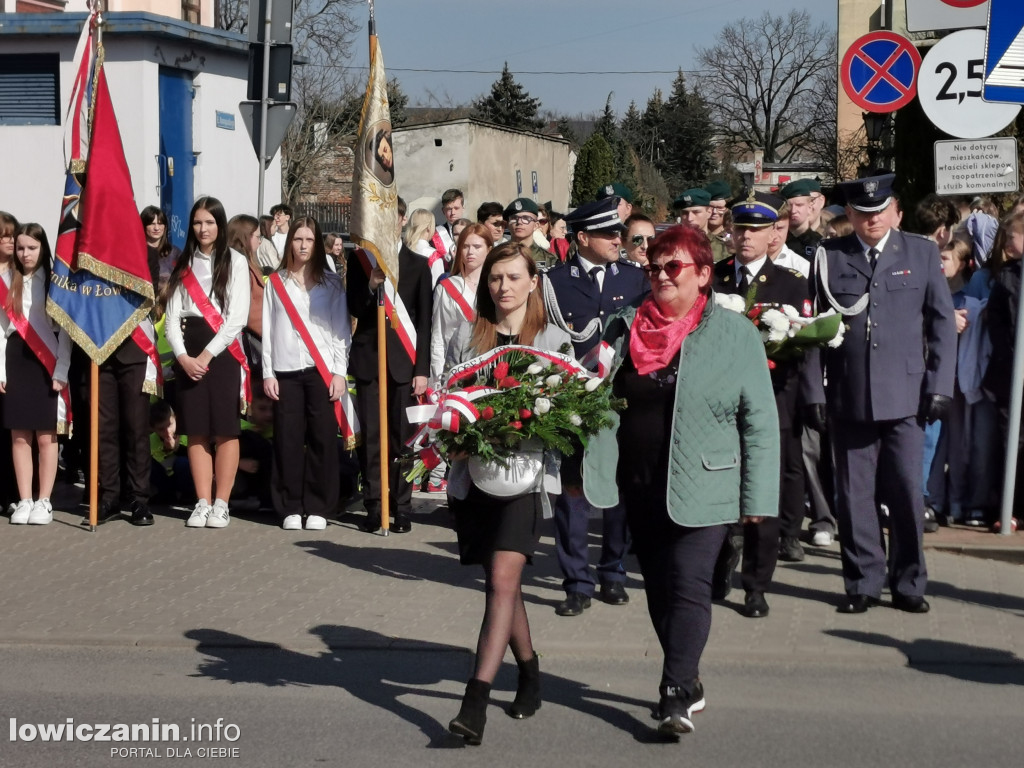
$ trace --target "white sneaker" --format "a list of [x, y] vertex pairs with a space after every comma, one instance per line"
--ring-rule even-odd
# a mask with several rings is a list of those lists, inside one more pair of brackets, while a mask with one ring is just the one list
[[34, 505], [33, 499], [22, 499], [14, 508], [10, 516], [10, 524], [27, 524]]
[[48, 498], [44, 498], [35, 502], [28, 517], [28, 524], [35, 525], [45, 525], [51, 523], [53, 518], [52, 513], [52, 506]]
[[302, 530], [302, 522], [301, 515], [297, 514], [292, 514], [285, 517], [282, 523], [282, 530]]
[[326, 530], [327, 522], [324, 517], [316, 515], [311, 515], [307, 517], [305, 528], [307, 530]]
[[199, 499], [196, 504], [194, 509], [190, 516], [186, 522], [186, 526], [192, 528], [202, 528], [206, 526], [208, 518], [211, 512], [211, 508], [205, 499]]
[[230, 521], [228, 507], [223, 501], [217, 500], [211, 510], [206, 521], [206, 528], [223, 528], [227, 527]]
[[833, 542], [833, 535], [829, 532], [824, 530], [815, 532], [812, 538], [812, 545], [819, 547], [824, 547], [831, 546]]

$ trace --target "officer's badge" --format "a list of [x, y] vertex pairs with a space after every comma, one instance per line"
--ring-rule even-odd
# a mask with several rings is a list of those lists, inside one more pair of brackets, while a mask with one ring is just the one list
[[758, 281], [762, 283], [766, 282], [766, 276], [762, 274], [762, 275], [759, 276]]
[[516, 201], [514, 205], [515, 210], [518, 211], [522, 211], [523, 209], [523, 205], [521, 201]]
[[580, 269], [576, 266], [571, 266], [570, 271], [571, 277], [576, 278], [580, 277]]
[[609, 268], [609, 272], [610, 271], [612, 275], [617, 275], [619, 270], [618, 271], [618, 266], [615, 264], [611, 264]]
[[614, 189], [613, 185], [606, 185], [604, 189], [605, 194], [609, 196], [613, 195], [614, 193]]
[[874, 195], [877, 191], [878, 187], [878, 182], [873, 180], [864, 182], [864, 186], [865, 192], [870, 195]]
[[688, 195], [684, 195], [682, 199], [687, 205], [691, 205], [692, 203], [692, 197]]

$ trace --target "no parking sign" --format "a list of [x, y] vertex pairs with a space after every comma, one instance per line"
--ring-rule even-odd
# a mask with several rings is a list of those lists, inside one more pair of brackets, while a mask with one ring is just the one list
[[885, 113], [895, 111], [912, 101], [916, 94], [916, 79], [921, 63], [921, 58], [912, 42], [901, 36], [888, 31], [876, 31], [858, 38], [845, 53], [840, 70], [841, 79], [846, 94], [858, 107], [871, 112]]

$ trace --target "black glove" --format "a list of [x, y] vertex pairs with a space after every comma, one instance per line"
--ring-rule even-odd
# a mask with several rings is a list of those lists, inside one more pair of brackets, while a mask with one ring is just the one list
[[806, 405], [804, 409], [804, 418], [805, 424], [820, 433], [827, 432], [827, 413], [825, 403], [815, 403]]
[[944, 395], [936, 394], [925, 395], [922, 400], [919, 412], [918, 417], [930, 424], [944, 418], [948, 414], [951, 407], [952, 398]]

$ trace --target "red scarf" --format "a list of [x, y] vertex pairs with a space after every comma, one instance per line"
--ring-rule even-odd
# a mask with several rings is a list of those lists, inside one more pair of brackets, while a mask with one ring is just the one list
[[693, 306], [683, 318], [676, 320], [666, 317], [662, 312], [653, 298], [649, 296], [645, 299], [638, 310], [631, 327], [630, 344], [630, 355], [638, 373], [644, 375], [668, 366], [681, 347], [684, 339], [699, 323], [707, 302], [707, 296], [702, 293], [698, 297]]

